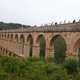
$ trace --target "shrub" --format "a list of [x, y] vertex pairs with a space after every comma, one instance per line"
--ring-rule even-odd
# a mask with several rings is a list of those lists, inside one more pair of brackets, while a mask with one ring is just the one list
[[33, 62], [39, 61], [39, 59], [35, 57], [31, 57], [26, 60], [24, 61], [30, 62], [28, 61]]
[[60, 37], [62, 36], [57, 35], [56, 37], [55, 35], [54, 42], [54, 61], [57, 63], [63, 63], [65, 61], [66, 51], [66, 44], [64, 38]]
[[11, 57], [1, 57], [0, 60], [0, 68], [1, 66], [0, 71], [0, 80], [27, 80], [25, 79], [30, 80], [69, 80], [68, 77], [66, 70], [60, 65], [52, 63], [47, 63], [41, 60], [42, 61], [34, 59], [29, 59], [26, 61], [27, 60], [22, 60], [17, 58]]
[[50, 64], [46, 64], [44, 68], [45, 71], [47, 75], [49, 80], [69, 80], [69, 78], [66, 71], [62, 66], [54, 64], [48, 63]]
[[0, 80], [7, 80], [8, 74], [4, 69], [0, 67]]
[[0, 58], [0, 66], [4, 68], [6, 72], [14, 74], [14, 73], [18, 73], [22, 64], [23, 66], [24, 64], [25, 63], [21, 60], [17, 58], [11, 57], [6, 57], [4, 56]]
[[64, 64], [65, 69], [66, 69], [68, 74], [74, 74], [78, 72], [78, 61], [75, 59], [67, 59]]
[[80, 80], [80, 72], [78, 73], [77, 73], [75, 77], [74, 76], [72, 80]]

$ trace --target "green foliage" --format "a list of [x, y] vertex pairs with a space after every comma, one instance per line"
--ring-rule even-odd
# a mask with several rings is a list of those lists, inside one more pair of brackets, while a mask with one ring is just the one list
[[45, 61], [37, 59], [33, 57], [34, 58], [30, 58], [26, 60], [13, 57], [1, 56], [0, 57], [0, 80], [27, 80], [25, 79], [30, 80], [79, 80], [80, 78], [80, 72], [77, 59], [72, 58], [70, 59], [64, 60], [66, 61], [62, 64], [57, 64], [52, 62], [46, 63]]
[[0, 71], [0, 80], [68, 80], [68, 76], [65, 69], [60, 65], [59, 65], [52, 63], [47, 63], [41, 60], [41, 61], [34, 58], [26, 60], [24, 60], [12, 57], [0, 57], [0, 68], [1, 66]]
[[50, 63], [48, 64], [46, 64], [44, 69], [47, 75], [49, 80], [68, 80], [69, 79], [67, 74], [66, 71], [62, 66], [58, 65], [51, 63], [53, 64]]
[[27, 71], [26, 69], [27, 73], [26, 77], [27, 76], [28, 76], [27, 79], [32, 80], [68, 80], [68, 76], [65, 70], [66, 69], [64, 69], [59, 65], [54, 64], [52, 63], [48, 63], [46, 64], [45, 62], [39, 61], [35, 61], [37, 62], [29, 63], [25, 64], [28, 65], [26, 67]]
[[74, 76], [72, 80], [80, 80], [80, 72], [78, 73], [77, 73], [75, 77]]
[[60, 36], [58, 36], [54, 38], [54, 59], [56, 63], [63, 63], [65, 60], [66, 51], [65, 53], [66, 50], [66, 45], [65, 40]]
[[66, 69], [68, 74], [76, 74], [78, 71], [78, 61], [75, 59], [67, 59], [64, 64], [64, 66]]
[[0, 80], [7, 80], [8, 73], [6, 72], [5, 71], [1, 66], [0, 69]]
[[45, 48], [46, 46], [45, 39], [42, 35], [40, 38], [40, 57], [43, 61], [45, 58]]

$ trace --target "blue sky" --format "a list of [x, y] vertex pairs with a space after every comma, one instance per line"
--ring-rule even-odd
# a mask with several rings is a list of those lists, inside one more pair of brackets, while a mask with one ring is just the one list
[[19, 23], [29, 25], [33, 25], [37, 24], [35, 25], [47, 24], [53, 22], [61, 22], [59, 21], [63, 22], [64, 20], [68, 21], [68, 20], [72, 21], [74, 19], [78, 20], [79, 18], [80, 20], [80, 0], [0, 0], [0, 21], [8, 22]]

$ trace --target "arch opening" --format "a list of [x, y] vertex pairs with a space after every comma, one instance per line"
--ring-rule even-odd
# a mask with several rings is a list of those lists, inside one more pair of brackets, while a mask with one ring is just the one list
[[15, 37], [15, 41], [18, 42], [18, 35], [16, 33]]
[[39, 35], [37, 39], [37, 43], [39, 44], [39, 53], [40, 59], [44, 59], [43, 60], [45, 59], [45, 55], [46, 45], [45, 37], [43, 35]]
[[0, 35], [0, 40], [1, 38], [1, 33]]
[[75, 56], [76, 54], [80, 60], [80, 39], [78, 39], [75, 44], [74, 47]]
[[24, 54], [24, 48], [25, 38], [23, 34], [20, 36], [20, 40], [22, 47], [22, 54]]
[[27, 38], [27, 40], [29, 48], [29, 57], [32, 57], [33, 49], [33, 39], [31, 34], [29, 34]]
[[25, 38], [23, 34], [20, 36], [20, 42], [23, 43], [25, 42]]
[[2, 40], [3, 38], [3, 33], [2, 35]]
[[50, 46], [52, 47], [54, 56], [54, 61], [57, 63], [63, 63], [64, 61], [65, 60], [67, 47], [66, 42], [62, 36], [58, 35], [57, 35], [53, 37], [50, 42]]
[[4, 36], [5, 36], [5, 40], [6, 38], [6, 32]]
[[9, 39], [9, 33], [7, 36], [7, 39]]
[[11, 34], [11, 41], [13, 38], [13, 34]]

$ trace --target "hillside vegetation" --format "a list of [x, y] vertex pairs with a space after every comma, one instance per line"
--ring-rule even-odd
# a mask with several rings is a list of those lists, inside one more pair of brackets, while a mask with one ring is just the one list
[[0, 30], [1, 30], [5, 29], [3, 30], [10, 29], [17, 29], [22, 27], [26, 28], [31, 26], [27, 25], [24, 25], [16, 23], [8, 23], [0, 22]]

